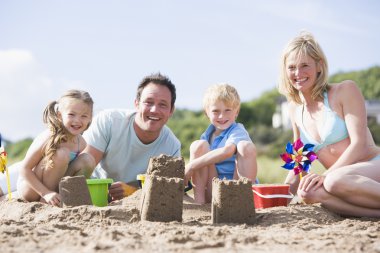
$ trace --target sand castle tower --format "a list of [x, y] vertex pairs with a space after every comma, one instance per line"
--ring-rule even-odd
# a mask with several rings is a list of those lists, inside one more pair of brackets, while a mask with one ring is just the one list
[[148, 167], [144, 185], [142, 190], [140, 212], [142, 220], [166, 222], [175, 221], [182, 221], [183, 198], [184, 192], [184, 171], [185, 169], [183, 157], [173, 157], [165, 155], [159, 155], [161, 156], [151, 158]]
[[222, 180], [214, 177], [212, 184], [212, 204], [211, 208], [212, 216], [212, 223], [238, 223], [255, 224], [255, 211], [253, 199], [252, 184], [250, 180], [246, 178], [242, 178], [238, 180]]
[[87, 186], [86, 179], [83, 175], [81, 176], [74, 176], [72, 177], [68, 176], [62, 178], [59, 184], [59, 193], [61, 196], [61, 205], [64, 207], [69, 207], [83, 205], [92, 205], [92, 203], [88, 187]]

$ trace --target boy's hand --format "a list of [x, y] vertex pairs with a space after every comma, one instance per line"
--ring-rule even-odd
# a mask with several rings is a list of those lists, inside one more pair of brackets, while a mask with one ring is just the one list
[[192, 176], [193, 172], [191, 168], [191, 164], [190, 163], [186, 165], [185, 168], [185, 173], [184, 184], [185, 186], [189, 184], [188, 183]]

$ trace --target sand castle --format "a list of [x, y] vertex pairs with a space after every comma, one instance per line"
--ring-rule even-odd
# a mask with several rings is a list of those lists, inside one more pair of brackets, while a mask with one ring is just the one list
[[242, 178], [238, 180], [221, 180], [217, 178], [214, 178], [212, 184], [212, 198], [211, 211], [212, 223], [238, 223], [255, 224], [255, 210], [253, 201], [252, 182], [246, 178]]
[[147, 172], [148, 175], [154, 175], [171, 178], [184, 178], [185, 165], [182, 157], [173, 157], [161, 154], [160, 156], [154, 157], [151, 158], [148, 165]]
[[92, 205], [90, 194], [87, 185], [85, 176], [77, 176], [71, 177], [67, 176], [62, 178], [59, 184], [59, 193], [61, 196], [61, 203], [62, 207], [68, 207], [84, 205]]
[[182, 157], [173, 157], [165, 155], [159, 155], [161, 156], [151, 158], [148, 167], [144, 185], [142, 190], [140, 210], [141, 220], [166, 222], [175, 221], [182, 221], [184, 186], [184, 162]]

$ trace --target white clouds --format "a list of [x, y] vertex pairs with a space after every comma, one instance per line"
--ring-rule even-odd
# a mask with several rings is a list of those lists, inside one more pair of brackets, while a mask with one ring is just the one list
[[22, 49], [13, 49], [11, 50], [0, 50], [0, 120], [0, 131], [4, 138], [14, 141], [28, 137], [34, 137], [45, 128], [41, 119], [43, 111], [48, 102], [58, 98], [64, 89], [76, 87], [82, 83], [81, 81], [60, 80], [55, 82], [47, 74], [30, 51]]
[[[37, 133], [43, 129], [42, 120], [42, 112], [48, 92], [52, 84], [51, 79], [46, 76], [35, 59], [32, 53], [26, 50], [18, 49], [11, 49], [13, 50], [0, 51], [0, 84], [1, 118], [0, 129], [5, 139], [16, 140], [27, 137], [34, 137]], [[34, 123], [39, 122], [39, 124]]]

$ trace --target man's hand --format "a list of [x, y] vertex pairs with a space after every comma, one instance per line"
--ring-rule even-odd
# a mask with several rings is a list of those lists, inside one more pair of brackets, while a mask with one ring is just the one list
[[138, 189], [125, 183], [120, 181], [119, 181], [112, 184], [111, 185], [109, 189], [109, 193], [112, 199], [112, 201], [121, 199], [130, 195], [136, 191]]

